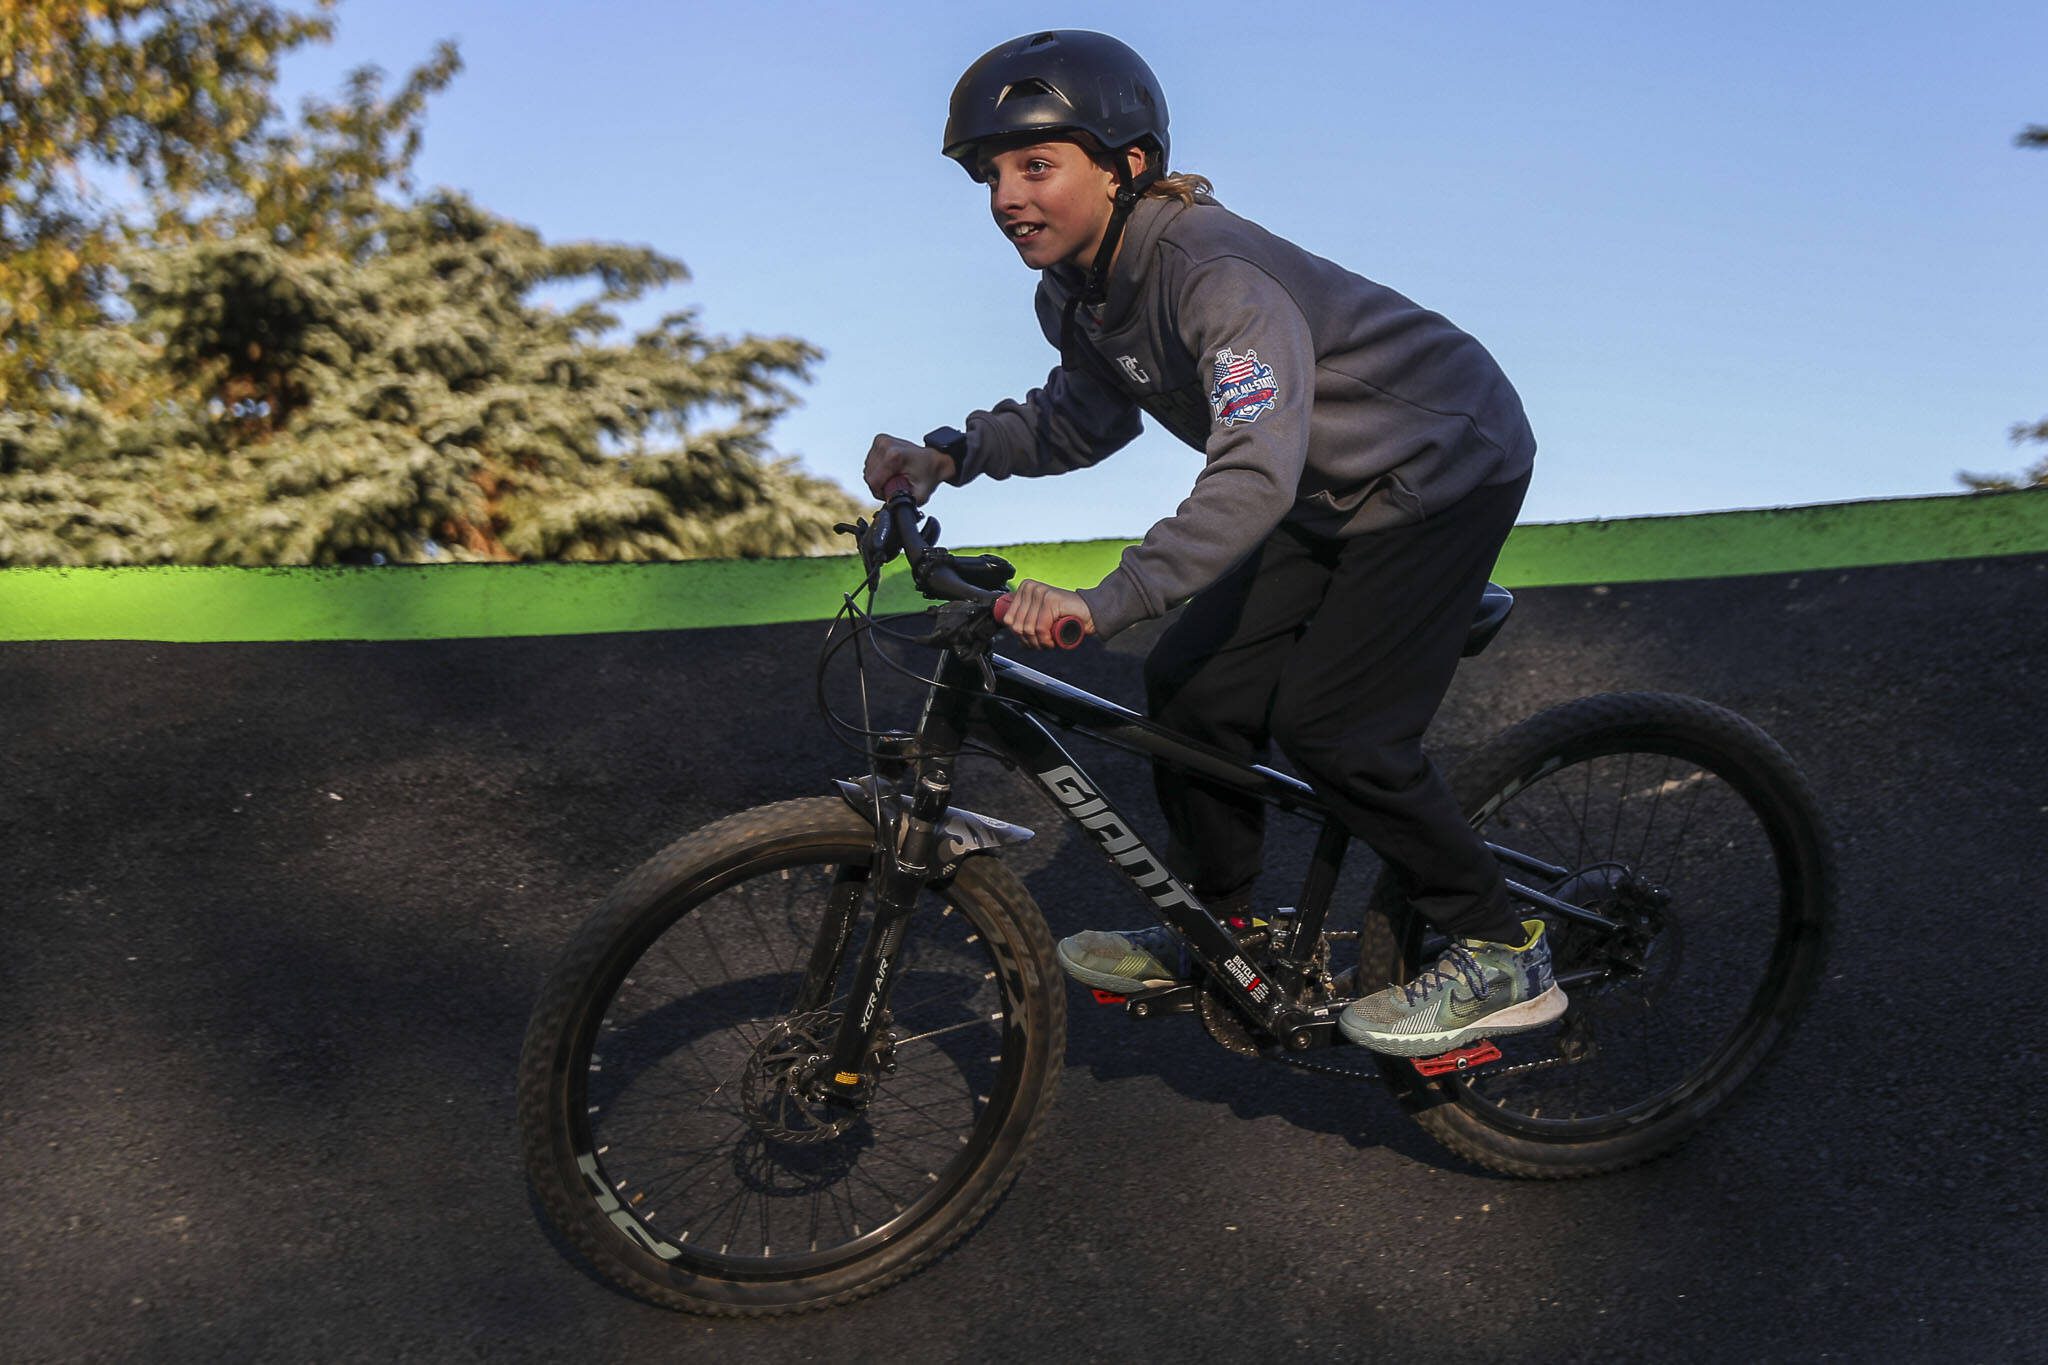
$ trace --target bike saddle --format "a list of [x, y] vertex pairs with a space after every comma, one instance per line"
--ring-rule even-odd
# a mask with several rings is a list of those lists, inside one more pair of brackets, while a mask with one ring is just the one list
[[1513, 608], [1514, 598], [1511, 591], [1489, 581], [1484, 588], [1478, 609], [1461, 653], [1464, 658], [1479, 654], [1499, 631]]

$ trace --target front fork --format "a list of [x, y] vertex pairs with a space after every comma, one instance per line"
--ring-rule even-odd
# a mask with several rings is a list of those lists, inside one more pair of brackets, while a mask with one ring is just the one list
[[[900, 947], [919, 892], [931, 875], [951, 794], [950, 769], [934, 763], [918, 778], [909, 809], [895, 821], [893, 847], [887, 833], [892, 826], [885, 820], [877, 824], [877, 867], [874, 922], [848, 991], [849, 1008], [843, 1016], [829, 1059], [819, 1072], [818, 1088], [824, 1096], [856, 1103], [866, 1098], [872, 1082], [864, 1073], [886, 1013], [889, 992], [900, 965]], [[855, 899], [845, 907], [845, 916], [830, 915], [814, 948], [812, 974], [837, 971], [859, 902]], [[821, 949], [835, 939], [828, 960], [821, 960]]]

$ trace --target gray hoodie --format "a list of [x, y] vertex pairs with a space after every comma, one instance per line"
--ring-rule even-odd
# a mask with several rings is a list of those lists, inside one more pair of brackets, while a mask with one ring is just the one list
[[[1478, 487], [1516, 479], [1531, 467], [1535, 446], [1519, 397], [1486, 349], [1446, 319], [1379, 285], [1301, 249], [1214, 203], [1145, 198], [1130, 215], [1101, 310], [1079, 309], [1076, 353], [1067, 353], [1042, 387], [969, 416], [954, 481], [1056, 474], [1096, 463], [1140, 434], [1140, 408], [1206, 458], [1192, 490], [1173, 515], [1159, 521], [1098, 586], [1080, 591], [1103, 637], [1163, 612], [1220, 578], [1284, 521], [1339, 538], [1418, 521]], [[1042, 273], [1035, 304], [1045, 335], [1058, 347], [1067, 300], [1084, 284], [1080, 269], [1056, 266]]]

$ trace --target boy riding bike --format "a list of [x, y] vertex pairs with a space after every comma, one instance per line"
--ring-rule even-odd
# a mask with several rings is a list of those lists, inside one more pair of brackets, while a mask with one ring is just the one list
[[[1535, 444], [1517, 394], [1483, 346], [1443, 318], [1222, 208], [1202, 176], [1168, 173], [1167, 107], [1152, 72], [1131, 48], [1103, 34], [1066, 30], [1016, 38], [971, 65], [953, 92], [942, 151], [989, 189], [993, 216], [1024, 264], [1040, 272], [1036, 313], [1062, 360], [1040, 388], [915, 441], [877, 436], [864, 475], [875, 494], [903, 475], [921, 504], [943, 483], [1060, 473], [1104, 459], [1139, 434], [1142, 410], [1206, 456], [1190, 493], [1100, 584], [1074, 591], [1026, 580], [1004, 622], [1027, 645], [1049, 647], [1062, 617], [1104, 637], [1188, 603], [1145, 661], [1148, 708], [1158, 721], [1249, 762], [1273, 743], [1404, 881], [1412, 905], [1453, 941], [1432, 969], [1347, 1007], [1339, 1025], [1351, 1040], [1382, 1052], [1421, 1057], [1558, 1020], [1565, 1010], [1541, 921], [1518, 919], [1497, 866], [1420, 744], [1449, 684], [1479, 598], [1528, 485]], [[1264, 806], [1162, 767], [1154, 781], [1169, 826], [1168, 865], [1218, 914], [1247, 914], [1260, 863]], [[1171, 929], [1082, 932], [1058, 944], [1062, 967], [1085, 985], [1125, 994], [1186, 979], [1190, 969]]]

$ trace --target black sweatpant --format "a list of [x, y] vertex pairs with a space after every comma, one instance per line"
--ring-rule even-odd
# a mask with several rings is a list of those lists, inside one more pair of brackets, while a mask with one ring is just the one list
[[[1484, 588], [1527, 489], [1528, 475], [1479, 489], [1420, 523], [1341, 539], [1318, 537], [1284, 524], [1243, 563], [1194, 598], [1149, 654], [1144, 672], [1152, 717], [1251, 762], [1259, 760], [1273, 740], [1349, 828], [1404, 878], [1413, 905], [1443, 932], [1495, 941], [1521, 941], [1520, 924], [1494, 860], [1463, 816], [1444, 779], [1422, 751], [1421, 740], [1450, 683]], [[1242, 904], [1259, 872], [1265, 805], [1161, 765], [1154, 780], [1169, 827], [1168, 861], [1173, 871], [1212, 907]]]

